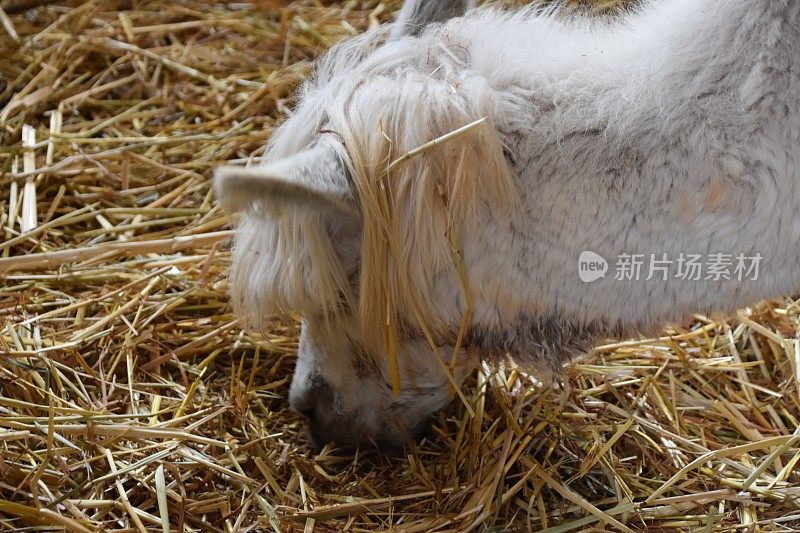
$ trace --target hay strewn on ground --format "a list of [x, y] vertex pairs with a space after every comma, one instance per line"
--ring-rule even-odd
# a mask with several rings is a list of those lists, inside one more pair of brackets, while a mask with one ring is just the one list
[[390, 18], [398, 3], [378, 0], [217, 3], [197, 0], [50, 2], [16, 0], [0, 4], [0, 231], [4, 232], [0, 277], [0, 530], [139, 531], [353, 531], [541, 530], [791, 531], [800, 528], [800, 488], [795, 467], [800, 455], [798, 301], [764, 304], [727, 322], [700, 318], [653, 339], [607, 346], [568, 367], [564, 389], [543, 387], [516, 370], [484, 368], [465, 390], [476, 416], [457, 403], [438, 417], [429, 438], [398, 458], [365, 451], [353, 456], [329, 447], [316, 456], [306, 448], [302, 420], [289, 410], [285, 399], [297, 340], [296, 326], [278, 324], [264, 337], [242, 331], [226, 302], [227, 224], [209, 191], [210, 169], [224, 161], [257, 159], [269, 134], [291, 104], [292, 90], [308, 71], [311, 60], [333, 42]]

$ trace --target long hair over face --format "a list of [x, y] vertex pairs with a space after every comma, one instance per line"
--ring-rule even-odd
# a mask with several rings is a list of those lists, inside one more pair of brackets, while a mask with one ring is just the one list
[[321, 134], [333, 133], [343, 142], [342, 158], [351, 179], [361, 218], [360, 262], [355, 269], [357, 288], [330, 232], [336, 221], [299, 205], [277, 211], [244, 212], [234, 249], [231, 283], [234, 305], [259, 327], [270, 314], [283, 311], [308, 315], [334, 315], [342, 310], [342, 299], [358, 316], [367, 343], [384, 348], [389, 330], [407, 325], [429, 331], [436, 339], [448, 338], [454, 325], [444, 323], [437, 299], [443, 277], [458, 280], [459, 240], [474, 222], [475, 203], [479, 200], [500, 211], [509, 211], [515, 203], [514, 184], [500, 135], [491, 122], [406, 160], [387, 173], [390, 164], [416, 148], [482, 118], [494, 116], [492, 91], [481, 76], [470, 76], [458, 49], [437, 41], [402, 40], [379, 48], [385, 35], [379, 30], [336, 46], [328, 53], [299, 93], [299, 102], [293, 114], [274, 134], [267, 151], [271, 161], [302, 151]]

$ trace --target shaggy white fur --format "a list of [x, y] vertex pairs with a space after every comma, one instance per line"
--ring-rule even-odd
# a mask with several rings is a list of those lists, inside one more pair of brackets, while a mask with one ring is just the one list
[[[634, 333], [699, 312], [725, 311], [797, 290], [800, 281], [800, 121], [800, 0], [664, 0], [648, 2], [610, 22], [560, 16], [557, 10], [525, 9], [512, 13], [480, 8], [439, 25], [461, 2], [443, 2], [438, 10], [415, 0], [405, 7], [390, 42], [383, 28], [333, 47], [301, 90], [297, 109], [271, 139], [268, 165], [258, 175], [219, 174], [216, 185], [223, 200], [236, 195], [233, 208], [244, 208], [230, 277], [238, 310], [258, 320], [279, 309], [303, 313], [304, 331], [291, 395], [293, 404], [310, 415], [317, 441], [353, 442], [368, 436], [394, 446], [413, 433], [425, 417], [448, 401], [448, 379], [441, 364], [450, 360], [470, 301], [463, 346], [452, 363], [458, 382], [479, 357], [510, 352], [519, 362], [558, 367], [566, 355], [586, 349], [599, 338]], [[615, 261], [626, 254], [645, 260], [721, 254], [735, 264], [737, 257], [760, 257], [759, 276], [727, 279], [705, 271], [696, 281], [673, 275], [620, 279], [614, 275]], [[410, 149], [484, 116], [489, 125], [413, 159], [386, 176], [387, 163]], [[586, 284], [578, 277], [579, 257], [589, 250], [611, 262], [609, 275]], [[321, 142], [330, 154], [291, 174], [280, 161]], [[275, 177], [296, 183], [288, 197], [276, 193]], [[398, 370], [389, 361], [396, 336]], [[402, 387], [398, 396], [391, 393], [392, 375]], [[334, 191], [327, 202], [319, 182]]]

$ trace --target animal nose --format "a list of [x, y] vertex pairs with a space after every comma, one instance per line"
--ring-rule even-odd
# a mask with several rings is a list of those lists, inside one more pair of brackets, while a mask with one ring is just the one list
[[293, 410], [311, 420], [315, 419], [315, 414], [318, 403], [318, 394], [315, 393], [315, 389], [311, 388], [301, 394], [293, 395], [290, 399], [290, 405]]
[[291, 385], [289, 400], [292, 409], [312, 420], [318, 418], [319, 410], [332, 406], [334, 402], [334, 393], [331, 387], [320, 374], [312, 374], [304, 380]]

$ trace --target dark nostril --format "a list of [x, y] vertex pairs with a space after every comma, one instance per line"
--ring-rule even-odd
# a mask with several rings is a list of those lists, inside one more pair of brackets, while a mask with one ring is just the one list
[[306, 393], [301, 396], [292, 398], [291, 405], [293, 410], [311, 420], [315, 419], [315, 415], [317, 403], [316, 395], [312, 393]]
[[290, 393], [290, 405], [296, 412], [306, 417], [312, 422], [319, 418], [318, 415], [320, 408], [324, 411], [329, 405], [333, 404], [334, 396], [333, 390], [320, 373], [314, 373], [306, 377], [306, 382], [295, 387], [293, 383], [293, 389]]

